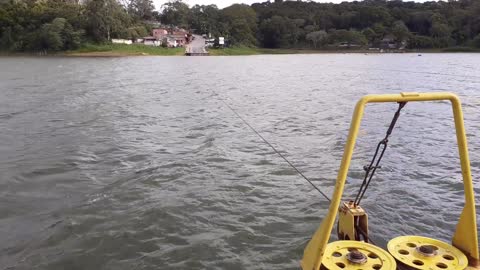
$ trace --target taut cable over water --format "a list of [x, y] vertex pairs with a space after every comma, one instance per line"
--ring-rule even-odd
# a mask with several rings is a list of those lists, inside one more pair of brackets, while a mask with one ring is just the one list
[[[411, 269], [424, 270], [437, 268], [442, 269], [462, 270], [469, 269], [480, 269], [478, 249], [475, 206], [466, 139], [463, 123], [463, 115], [458, 97], [450, 93], [402, 93], [398, 95], [376, 95], [366, 96], [357, 103], [336, 184], [333, 199], [331, 199], [308, 178], [265, 138], [227, 102], [218, 94], [212, 90], [221, 101], [228, 108], [266, 144], [325, 198], [330, 202], [329, 212], [305, 249], [301, 265], [303, 270], [335, 269], [352, 270], [380, 270]], [[455, 120], [455, 124], [465, 190], [465, 206], [457, 225], [456, 231], [452, 239], [452, 245], [430, 238], [418, 236], [400, 236], [389, 241], [387, 251], [375, 245], [368, 235], [368, 216], [366, 211], [359, 205], [383, 157], [388, 145], [388, 140], [400, 116], [400, 112], [408, 102], [422, 101], [446, 100], [451, 101]], [[366, 174], [355, 199], [351, 201], [341, 203], [342, 196], [349, 167], [365, 104], [376, 102], [395, 102], [399, 104], [384, 138], [378, 144], [374, 155], [369, 165], [364, 167]], [[337, 215], [338, 219], [337, 230], [339, 241], [328, 243]]]
[[328, 201], [331, 202], [331, 199], [318, 187], [307, 177], [291, 162], [278, 150], [267, 140], [250, 124], [229, 104], [216, 92], [214, 90], [210, 90], [217, 96], [218, 96], [222, 103], [227, 107], [246, 125], [266, 144], [277, 154], [291, 167], [304, 179]]
[[[355, 205], [359, 205], [377, 169], [381, 168], [380, 163], [388, 145], [388, 137], [391, 135], [400, 115], [401, 111], [408, 102], [399, 102], [399, 106], [393, 117], [386, 134], [385, 138], [380, 141], [370, 164], [364, 167], [366, 173], [363, 181], [354, 202]], [[228, 108], [247, 126], [266, 144], [277, 154], [305, 180], [327, 200], [331, 203], [331, 199], [305, 175], [264, 137], [243, 117], [227, 102], [217, 93], [212, 90], [212, 91], [221, 101]], [[357, 232], [356, 233], [357, 239], [361, 235], [366, 242], [375, 243], [368, 234], [368, 228], [366, 228], [361, 224], [360, 220], [356, 220], [354, 226]], [[379, 149], [383, 146], [382, 150]], [[381, 156], [378, 156], [379, 152]], [[339, 228], [339, 234], [340, 232], [340, 227]], [[342, 224], [337, 225], [342, 226]]]

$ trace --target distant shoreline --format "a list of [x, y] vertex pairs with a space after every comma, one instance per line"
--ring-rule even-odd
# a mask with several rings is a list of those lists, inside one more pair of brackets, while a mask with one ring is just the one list
[[[12, 53], [6, 52], [0, 52], [0, 56], [9, 56], [13, 57], [18, 56], [59, 57], [121, 57], [144, 56], [181, 56], [185, 55], [185, 48], [169, 48], [153, 47], [142, 45], [129, 45], [107, 44], [105, 45], [88, 45], [75, 51], [71, 51], [51, 53], [44, 54], [40, 53], [16, 52]], [[210, 56], [238, 56], [261, 55], [296, 54], [391, 54], [414, 53], [479, 53], [480, 50], [466, 47], [456, 47], [440, 49], [398, 50], [384, 51], [364, 49], [336, 49], [338, 50], [326, 49], [315, 50], [309, 49], [273, 49], [244, 47], [232, 47], [234, 48], [214, 49], [209, 49]]]
[[36, 52], [0, 52], [0, 56], [27, 56], [50, 57], [119, 57], [142, 56], [180, 56], [185, 54], [185, 48], [169, 48], [157, 47], [142, 45], [109, 44], [88, 44], [78, 49], [71, 51], [63, 51], [46, 53]]

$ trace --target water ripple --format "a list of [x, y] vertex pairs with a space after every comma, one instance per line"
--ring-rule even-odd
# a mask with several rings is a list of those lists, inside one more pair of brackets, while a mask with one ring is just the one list
[[[265, 56], [218, 58], [202, 58], [201, 62], [183, 57], [160, 58], [156, 57], [99, 59], [39, 58], [1, 58], [0, 91], [0, 191], [1, 266], [8, 269], [296, 269], [304, 247], [327, 211], [328, 203], [289, 167], [224, 105], [223, 100], [231, 105], [321, 188], [328, 194], [332, 193], [354, 105], [359, 96], [369, 93], [445, 90], [457, 91], [465, 105], [465, 116], [474, 179], [480, 175], [480, 140], [477, 135], [480, 103], [479, 56], [470, 54], [433, 54], [420, 58], [409, 55], [345, 55], [330, 54], [305, 56]], [[391, 238], [405, 234], [426, 234], [448, 241], [463, 206], [462, 186], [449, 103], [408, 104], [390, 141], [390, 147], [363, 203], [369, 214], [373, 239], [383, 246]], [[378, 141], [384, 134], [395, 108], [386, 103], [367, 107], [347, 182], [344, 198], [351, 198], [363, 179], [363, 166], [367, 164]], [[480, 193], [480, 183], [475, 180], [475, 192]]]

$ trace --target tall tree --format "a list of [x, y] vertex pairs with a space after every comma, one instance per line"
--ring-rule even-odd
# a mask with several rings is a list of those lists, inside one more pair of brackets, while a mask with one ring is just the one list
[[169, 2], [165, 3], [162, 7], [161, 21], [165, 24], [176, 25], [176, 26], [187, 27], [189, 19], [190, 14], [190, 10], [187, 4], [180, 0], [170, 0]]
[[125, 34], [125, 30], [131, 22], [131, 17], [129, 17], [124, 8], [116, 0], [89, 0], [86, 4], [87, 27], [87, 31], [94, 41], [101, 42], [108, 41], [112, 38], [120, 37]]
[[230, 40], [234, 44], [250, 46], [253, 46], [257, 44], [256, 36], [257, 28], [257, 18], [256, 13], [250, 6], [242, 4], [235, 4], [226, 8], [221, 11], [221, 19], [226, 25]]
[[152, 0], [130, 0], [128, 4], [128, 13], [132, 15], [134, 18], [142, 20], [150, 20], [154, 19], [154, 12], [155, 8]]
[[215, 35], [219, 35], [219, 28], [218, 23], [220, 15], [220, 11], [216, 5], [196, 5], [191, 8], [191, 15], [189, 21], [189, 25], [195, 32], [200, 34], [211, 33]]
[[395, 38], [396, 43], [397, 41], [397, 46], [402, 42], [407, 41], [410, 35], [410, 32], [408, 28], [403, 21], [397, 21], [393, 24], [391, 32]]
[[349, 45], [347, 46], [356, 45], [366, 45], [368, 42], [364, 35], [360, 32], [353, 30], [345, 30], [341, 29], [343, 30], [334, 30], [329, 33], [330, 42], [335, 43], [345, 42]]
[[377, 40], [377, 34], [373, 29], [369, 27], [362, 30], [362, 34], [366, 37], [367, 41], [371, 44], [374, 44]]
[[319, 43], [322, 47], [328, 40], [328, 35], [326, 31], [322, 30], [319, 31], [312, 32], [308, 34], [307, 34], [306, 38], [307, 40], [312, 42], [314, 46], [314, 48], [318, 48]]
[[329, 34], [328, 42], [334, 44], [340, 42], [371, 43], [374, 47], [386, 36], [394, 36], [398, 43], [409, 38], [409, 48], [445, 47], [454, 45], [473, 46], [477, 43], [480, 32], [480, 0], [471, 0], [414, 2], [410, 1], [364, 0], [336, 4], [311, 1], [265, 1], [251, 5], [233, 5], [220, 10], [215, 5], [196, 5], [191, 8], [182, 0], [171, 0], [163, 6], [160, 12], [154, 10], [151, 0], [0, 0], [0, 50], [61, 50], [74, 47], [83, 42], [105, 42], [113, 38], [135, 38], [147, 35], [151, 26], [144, 21], [159, 20], [165, 24], [193, 29], [198, 33], [211, 33], [215, 36], [226, 36], [231, 44], [238, 45], [274, 47], [318, 47], [321, 43], [314, 43], [315, 35], [310, 33], [323, 30]]

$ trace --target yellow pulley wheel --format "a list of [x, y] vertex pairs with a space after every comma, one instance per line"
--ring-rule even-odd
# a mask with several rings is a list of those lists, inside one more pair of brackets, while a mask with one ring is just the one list
[[460, 250], [444, 242], [429, 238], [417, 236], [402, 236], [391, 240], [388, 244], [388, 251], [400, 262], [415, 269], [431, 269], [440, 270], [444, 269], [455, 270], [462, 270], [466, 268], [468, 264], [468, 259]]
[[328, 244], [323, 255], [322, 263], [324, 267], [330, 270], [380, 270], [378, 269], [387, 270], [396, 270], [396, 261], [387, 251], [375, 246], [364, 242], [356, 241], [337, 241]]

